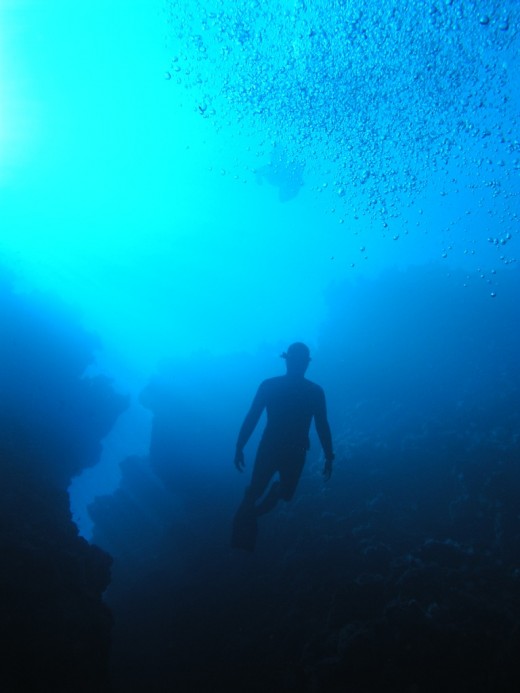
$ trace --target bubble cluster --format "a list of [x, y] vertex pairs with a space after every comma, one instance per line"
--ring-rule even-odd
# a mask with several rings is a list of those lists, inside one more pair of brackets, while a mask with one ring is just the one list
[[451, 175], [454, 165], [482, 185], [494, 184], [501, 195], [505, 181], [512, 189], [517, 182], [520, 146], [517, 136], [519, 98], [515, 90], [515, 70], [518, 66], [518, 33], [520, 6], [515, 1], [477, 0], [381, 0], [371, 3], [361, 0], [252, 0], [236, 3], [219, 0], [177, 0], [169, 5], [172, 53], [171, 82], [185, 88], [190, 105], [203, 117], [212, 119], [218, 129], [237, 126], [262, 135], [268, 143], [281, 143], [291, 161], [305, 162], [307, 172], [326, 179], [323, 191], [346, 205], [353, 190], [364, 197], [367, 210], [386, 218], [402, 205], [402, 199], [422, 190], [433, 175]]
[[488, 242], [493, 244], [494, 245], [498, 246], [499, 245], [504, 245], [510, 241], [512, 237], [511, 233], [507, 233], [503, 236], [498, 238], [499, 237], [490, 237], [488, 238]]

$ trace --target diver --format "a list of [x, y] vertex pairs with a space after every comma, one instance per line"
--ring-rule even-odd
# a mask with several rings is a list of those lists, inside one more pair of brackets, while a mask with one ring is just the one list
[[[292, 499], [301, 474], [309, 446], [309, 429], [313, 418], [325, 457], [323, 473], [325, 480], [330, 479], [334, 457], [330, 427], [327, 419], [325, 395], [321, 387], [304, 377], [311, 358], [308, 347], [302, 343], [293, 343], [282, 356], [286, 362], [286, 375], [268, 379], [262, 382], [241, 427], [237, 440], [234, 464], [241, 473], [245, 466], [243, 449], [255, 428], [264, 409], [267, 413], [267, 423], [258, 447], [250, 484], [246, 489], [243, 500], [234, 518], [231, 546], [253, 551], [256, 543], [257, 527], [256, 519], [274, 508], [280, 499], [287, 501]], [[278, 473], [278, 479], [272, 479]]]

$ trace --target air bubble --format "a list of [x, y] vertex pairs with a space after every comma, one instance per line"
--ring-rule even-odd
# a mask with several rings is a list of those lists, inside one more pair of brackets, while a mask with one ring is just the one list
[[[448, 37], [431, 51], [431, 23], [406, 10], [409, 4], [384, 0], [376, 12], [345, 12], [344, 3], [330, 3], [326, 13], [304, 0], [274, 3], [278, 13], [255, 0], [240, 3], [206, 2], [202, 0], [184, 0], [171, 4], [170, 22], [177, 41], [170, 67], [173, 83], [179, 75], [190, 96], [190, 106], [212, 120], [219, 131], [238, 122], [258, 132], [267, 149], [279, 142], [289, 158], [313, 163], [313, 191], [324, 197], [362, 196], [360, 217], [367, 215], [378, 220], [379, 227], [401, 203], [400, 194], [414, 200], [429, 182], [430, 173], [442, 175], [458, 164], [479, 174], [472, 183], [481, 190], [494, 174], [520, 166], [514, 138], [499, 139], [502, 132], [513, 131], [513, 104], [502, 104], [514, 75], [502, 72], [504, 35], [499, 32], [516, 30], [512, 15], [498, 3], [470, 3], [474, 9], [462, 11], [455, 0], [430, 0], [423, 14], [435, 15]], [[374, 192], [384, 188], [390, 214], [380, 213]], [[511, 200], [511, 185], [504, 175], [500, 190], [495, 183], [490, 189]], [[474, 67], [483, 64], [482, 33], [486, 32], [485, 70]], [[451, 73], [450, 89], [442, 88]], [[405, 160], [404, 176], [396, 175]], [[485, 106], [496, 102], [500, 107], [495, 110]], [[263, 164], [268, 163], [269, 151], [265, 151]], [[417, 209], [418, 220], [427, 212]], [[465, 21], [471, 11], [471, 24]], [[488, 232], [502, 237], [498, 230]], [[210, 107], [218, 103], [217, 113]], [[473, 136], [473, 144], [464, 140]], [[480, 107], [485, 118], [479, 119]]]

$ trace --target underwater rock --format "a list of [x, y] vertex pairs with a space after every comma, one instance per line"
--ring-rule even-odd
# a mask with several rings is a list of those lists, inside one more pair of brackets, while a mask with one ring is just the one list
[[81, 330], [76, 323], [76, 317], [59, 303], [41, 295], [25, 296], [13, 293], [0, 271], [0, 381], [2, 385], [2, 397], [0, 405], [0, 450], [6, 463], [31, 475], [40, 475], [45, 482], [66, 490], [72, 477], [99, 461], [102, 440], [108, 433], [127, 405], [127, 398], [115, 392], [108, 377], [102, 376], [87, 377], [85, 371], [94, 361], [93, 351], [99, 347], [96, 337]]
[[433, 562], [444, 567], [452, 569], [457, 569], [461, 567], [465, 558], [465, 553], [462, 548], [458, 543], [448, 539], [441, 541], [430, 539], [425, 542], [421, 548], [419, 554], [424, 561], [429, 562]]
[[59, 489], [47, 488], [23, 475], [14, 476], [12, 472], [7, 479], [2, 473], [0, 488], [2, 569], [0, 573], [1, 614], [0, 637], [3, 644], [2, 688], [6, 691], [38, 691], [108, 690], [108, 667], [112, 618], [107, 606], [102, 602], [102, 595], [110, 580], [111, 559], [104, 551], [91, 545], [79, 536], [71, 518], [67, 493]]
[[110, 581], [111, 557], [79, 536], [70, 513], [68, 496], [65, 491], [40, 484], [39, 479], [31, 479], [25, 474], [2, 468], [0, 472], [0, 548], [3, 557], [0, 575], [0, 607], [3, 615], [0, 624], [0, 638], [3, 644], [3, 665], [0, 680], [4, 691], [35, 691], [49, 690], [66, 693], [83, 690], [108, 690], [108, 669], [112, 618], [108, 607], [103, 603], [102, 594]]
[[0, 674], [0, 687], [5, 691], [69, 693], [73, 691], [109, 691], [109, 658], [112, 618], [102, 596], [110, 581], [111, 556], [81, 537], [72, 519], [67, 488], [72, 476], [98, 461], [102, 440], [124, 407], [124, 399], [114, 393], [107, 378], [84, 378], [84, 370], [91, 362], [95, 341], [79, 329], [72, 318], [59, 307], [42, 298], [15, 295], [0, 275], [0, 380], [2, 387], [0, 410], [0, 550], [2, 557], [0, 576], [0, 639], [2, 643], [2, 670]]
[[180, 511], [178, 501], [155, 474], [148, 458], [135, 456], [125, 459], [120, 465], [122, 473], [121, 481], [118, 489], [111, 495], [98, 496], [88, 507], [88, 511], [94, 523], [94, 541], [110, 551], [114, 558], [124, 554], [127, 560], [132, 555], [137, 562], [143, 553], [147, 555], [163, 542], [165, 535], [175, 520], [179, 524]]

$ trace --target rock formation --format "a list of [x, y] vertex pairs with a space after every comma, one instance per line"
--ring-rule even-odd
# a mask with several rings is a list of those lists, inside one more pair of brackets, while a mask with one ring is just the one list
[[111, 556], [80, 537], [71, 516], [67, 489], [72, 477], [98, 461], [102, 440], [126, 405], [125, 399], [115, 393], [106, 377], [87, 377], [84, 372], [92, 362], [96, 341], [79, 328], [74, 317], [60, 306], [41, 296], [15, 294], [6, 277], [1, 276], [0, 283], [0, 541], [2, 556], [0, 579], [2, 666], [0, 674], [0, 688], [4, 691], [42, 692], [104, 691], [109, 689], [109, 658], [112, 618], [102, 596], [110, 581]]

